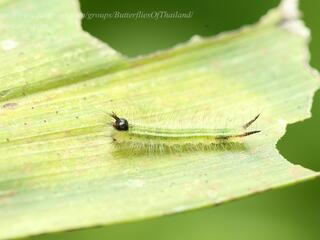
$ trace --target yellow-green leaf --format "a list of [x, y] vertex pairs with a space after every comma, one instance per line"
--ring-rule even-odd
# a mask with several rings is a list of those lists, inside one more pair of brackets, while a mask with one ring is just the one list
[[[280, 137], [284, 134], [286, 125], [307, 118], [310, 114], [311, 101], [315, 90], [319, 88], [319, 81], [308, 65], [309, 58], [307, 48], [308, 31], [299, 19], [294, 0], [283, 1], [279, 7], [271, 11], [255, 25], [211, 38], [194, 37], [191, 41], [168, 50], [133, 59], [127, 58], [80, 30], [80, 11], [75, 1], [53, 0], [36, 1], [30, 0], [11, 1], [0, 0], [0, 100], [0, 238], [19, 237], [48, 232], [128, 221], [169, 214], [221, 203], [245, 196], [316, 177], [318, 173], [290, 163], [279, 154], [275, 146]], [[243, 124], [261, 111], [261, 116], [253, 127], [263, 132], [245, 139], [245, 147], [202, 151], [165, 152], [160, 154], [134, 154], [124, 151], [114, 151], [106, 112], [115, 111], [119, 114], [144, 124], [162, 126], [170, 121], [173, 126], [221, 127]]]

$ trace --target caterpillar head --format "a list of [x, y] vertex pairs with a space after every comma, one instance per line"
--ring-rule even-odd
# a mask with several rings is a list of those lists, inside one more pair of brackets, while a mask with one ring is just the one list
[[123, 131], [127, 131], [129, 128], [129, 124], [127, 120], [123, 118], [120, 118], [113, 112], [109, 115], [115, 120], [112, 125], [116, 130]]

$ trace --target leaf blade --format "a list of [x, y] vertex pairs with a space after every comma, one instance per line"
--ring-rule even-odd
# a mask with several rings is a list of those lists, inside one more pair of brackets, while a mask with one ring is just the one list
[[[305, 39], [288, 30], [287, 25], [296, 19], [286, 20], [282, 9], [278, 8], [265, 17], [259, 24], [215, 38], [194, 40], [170, 50], [135, 59], [128, 59], [116, 53], [96, 57], [108, 47], [92, 45], [88, 37], [79, 31], [74, 22], [71, 28], [89, 50], [92, 61], [83, 71], [83, 62], [76, 61], [78, 45], [65, 47], [71, 51], [73, 67], [69, 75], [62, 74], [64, 68], [58, 68], [58, 76], [43, 74], [54, 65], [49, 60], [41, 69], [35, 68], [28, 53], [21, 63], [27, 64], [21, 78], [16, 81], [9, 82], [18, 76], [20, 70], [14, 69], [20, 45], [9, 55], [0, 54], [0, 58], [12, 60], [1, 80], [4, 84], [1, 92], [10, 89], [1, 99], [10, 101], [2, 104], [1, 124], [6, 127], [0, 134], [0, 206], [1, 212], [0, 237], [15, 237], [74, 228], [128, 221], [178, 212], [221, 203], [277, 187], [317, 177], [319, 173], [291, 164], [281, 157], [275, 148], [276, 141], [284, 134], [286, 124], [306, 118], [310, 113], [312, 95], [319, 86], [319, 82], [306, 67], [306, 46]], [[174, 117], [174, 121], [183, 125], [194, 119], [193, 124], [207, 124], [211, 126], [225, 124], [229, 121], [244, 123], [262, 110], [262, 115], [257, 126], [263, 130], [262, 134], [247, 139], [247, 151], [196, 152], [158, 156], [148, 156], [114, 155], [104, 112], [113, 110], [136, 120], [140, 120], [147, 124], [166, 124], [166, 118]], [[50, 54], [59, 55], [55, 64], [65, 63], [61, 50], [54, 48], [39, 58], [39, 62], [45, 61]], [[22, 10], [29, 6], [30, 1], [18, 1]], [[29, 74], [33, 75], [28, 88], [22, 78], [28, 78]], [[195, 116], [200, 112], [206, 113], [205, 122]], [[76, 16], [76, 6], [71, 4], [72, 12]], [[36, 220], [36, 224], [30, 221], [31, 216]], [[113, 67], [100, 69], [105, 65]], [[51, 38], [45, 40], [48, 45]], [[87, 59], [86, 52], [82, 58]]]

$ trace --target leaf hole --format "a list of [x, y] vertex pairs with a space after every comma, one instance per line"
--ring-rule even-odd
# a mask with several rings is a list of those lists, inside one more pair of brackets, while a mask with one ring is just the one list
[[281, 138], [277, 144], [277, 148], [284, 157], [291, 162], [313, 170], [320, 171], [320, 158], [319, 143], [320, 129], [319, 125], [320, 121], [320, 91], [317, 91], [314, 97], [313, 105], [312, 110], [312, 117], [301, 122], [296, 123], [288, 125], [287, 128], [286, 134]]

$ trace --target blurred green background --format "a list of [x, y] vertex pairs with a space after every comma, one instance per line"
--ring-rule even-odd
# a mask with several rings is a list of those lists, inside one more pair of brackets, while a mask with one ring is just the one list
[[[315, 180], [285, 188], [276, 190], [215, 207], [145, 221], [45, 235], [30, 238], [30, 240], [71, 239], [111, 239], [115, 240], [130, 239], [173, 239], [177, 240], [220, 239], [230, 240], [237, 239], [288, 239], [292, 240], [309, 239], [320, 239], [320, 180]], [[165, 11], [194, 12], [191, 19], [137, 19], [83, 19], [83, 28], [96, 37], [104, 41], [119, 52], [132, 57], [168, 48], [176, 44], [187, 40], [194, 35], [211, 36], [221, 32], [236, 29], [246, 24], [253, 24], [269, 9], [278, 5], [279, 0], [240, 0], [201, 0], [175, 1], [169, 0], [153, 2], [114, 0], [105, 1], [97, 0], [80, 0], [82, 13], [136, 12], [140, 11], [148, 13], [155, 11]], [[320, 170], [320, 153], [319, 149], [320, 123], [320, 91], [315, 95], [312, 112], [312, 118], [289, 126], [286, 135], [279, 141], [278, 146], [280, 153], [290, 161], [315, 170]], [[312, 40], [310, 44], [311, 58], [311, 65], [320, 70], [320, 1], [310, 0], [301, 0], [301, 8], [306, 25], [312, 30]]]

